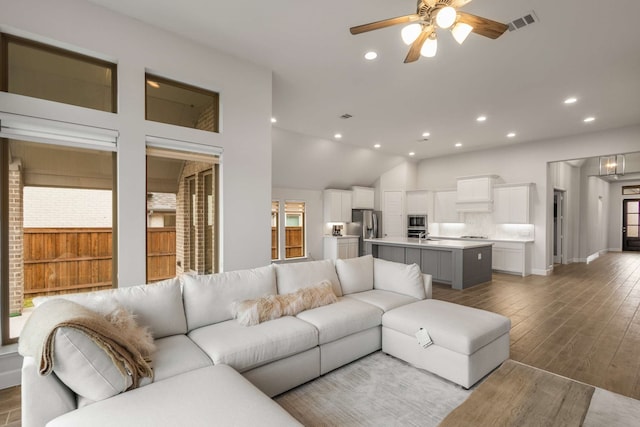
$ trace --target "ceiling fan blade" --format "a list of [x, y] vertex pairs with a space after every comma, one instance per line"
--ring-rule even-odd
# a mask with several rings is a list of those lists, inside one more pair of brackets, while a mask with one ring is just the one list
[[414, 62], [418, 60], [420, 56], [420, 52], [425, 42], [433, 31], [433, 27], [422, 31], [417, 38], [412, 44], [406, 57], [403, 63], [409, 63]]
[[388, 19], [374, 22], [357, 26], [351, 27], [350, 32], [354, 35], [387, 27], [400, 24], [412, 22], [419, 20], [419, 14], [410, 14], [412, 15], [407, 15]]
[[492, 39], [496, 39], [508, 29], [508, 25], [495, 21], [464, 12], [458, 10], [459, 22], [465, 23], [471, 25], [473, 28], [472, 32]]

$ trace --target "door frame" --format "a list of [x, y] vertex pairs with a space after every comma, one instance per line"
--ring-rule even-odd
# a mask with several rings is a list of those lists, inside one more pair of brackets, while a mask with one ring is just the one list
[[621, 226], [622, 239], [621, 243], [622, 251], [637, 251], [637, 249], [633, 249], [627, 246], [626, 243], [627, 218], [627, 202], [630, 201], [640, 202], [640, 198], [623, 198], [622, 201], [622, 228]]
[[554, 205], [554, 210], [553, 217], [554, 223], [553, 240], [555, 251], [553, 254], [553, 263], [563, 264], [566, 262], [565, 257], [565, 250], [566, 240], [565, 229], [566, 207], [566, 190], [554, 189], [553, 197]]

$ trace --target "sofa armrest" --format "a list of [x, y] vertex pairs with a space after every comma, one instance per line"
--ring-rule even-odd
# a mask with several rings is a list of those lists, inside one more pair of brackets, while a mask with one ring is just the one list
[[432, 275], [423, 273], [424, 286], [425, 290], [426, 298], [431, 300], [432, 296]]
[[22, 427], [41, 427], [51, 420], [61, 415], [76, 409], [76, 395], [58, 379], [54, 373], [44, 376], [39, 375], [37, 371], [37, 364], [34, 357], [24, 357], [21, 375], [22, 421]]

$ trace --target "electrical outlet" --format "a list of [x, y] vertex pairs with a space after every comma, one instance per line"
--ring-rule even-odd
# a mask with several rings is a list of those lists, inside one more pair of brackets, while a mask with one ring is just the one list
[[482, 258], [482, 253], [478, 253], [478, 260], [481, 260]]

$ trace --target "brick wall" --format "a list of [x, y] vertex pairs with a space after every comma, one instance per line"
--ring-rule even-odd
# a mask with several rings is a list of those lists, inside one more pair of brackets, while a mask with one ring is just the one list
[[74, 189], [69, 188], [31, 187], [24, 187], [24, 228], [79, 228], [112, 227], [112, 192], [108, 190]]
[[203, 110], [201, 114], [196, 123], [195, 129], [213, 131], [215, 128], [215, 118], [213, 105], [210, 105]]
[[9, 242], [9, 313], [12, 314], [22, 313], [23, 301], [24, 269], [23, 240], [23, 198], [22, 175], [20, 162], [14, 162], [9, 167]]

